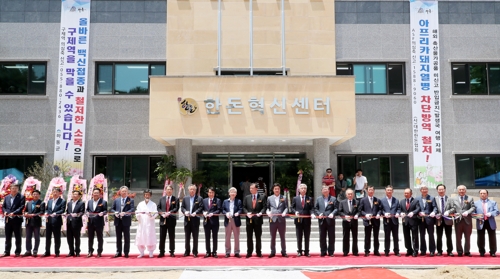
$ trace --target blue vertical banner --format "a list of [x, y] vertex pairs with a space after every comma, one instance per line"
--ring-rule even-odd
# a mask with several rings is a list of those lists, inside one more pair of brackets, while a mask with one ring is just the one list
[[439, 57], [439, 41], [438, 0], [410, 0], [411, 74], [412, 114], [414, 181], [414, 187], [419, 188], [423, 186], [434, 188], [443, 181], [442, 131], [441, 120], [440, 68]]
[[90, 21], [90, 10], [91, 0], [61, 0], [61, 21], [59, 37], [59, 54], [57, 78], [58, 82], [57, 89], [56, 123], [55, 138], [54, 165], [60, 165], [65, 164], [70, 166], [70, 172], [65, 175], [69, 176], [78, 175], [83, 175], [85, 138], [86, 107], [88, 83], [88, 63], [90, 62], [88, 58]]

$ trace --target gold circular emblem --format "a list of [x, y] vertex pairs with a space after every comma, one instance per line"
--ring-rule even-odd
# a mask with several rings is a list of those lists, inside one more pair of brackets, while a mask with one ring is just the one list
[[179, 105], [180, 113], [183, 115], [191, 115], [195, 113], [198, 109], [198, 105], [196, 101], [194, 99], [190, 98], [184, 98], [186, 99], [182, 99], [179, 101]]

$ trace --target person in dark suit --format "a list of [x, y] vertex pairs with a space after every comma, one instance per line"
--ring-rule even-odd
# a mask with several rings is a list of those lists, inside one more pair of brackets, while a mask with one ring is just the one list
[[406, 257], [410, 256], [417, 257], [419, 247], [418, 230], [418, 220], [417, 222], [418, 213], [421, 211], [420, 206], [418, 201], [412, 197], [412, 191], [410, 188], [406, 188], [404, 192], [405, 198], [400, 201], [400, 206], [401, 216], [403, 219], [403, 231], [405, 243], [405, 247], [407, 250]]
[[94, 243], [94, 237], [96, 234], [98, 243], [97, 254], [98, 259], [102, 256], [103, 246], [103, 231], [105, 223], [104, 218], [108, 218], [106, 212], [107, 214], [107, 203], [101, 196], [101, 191], [99, 188], [95, 188], [92, 194], [93, 198], [89, 200], [87, 205], [88, 223], [88, 251], [87, 258], [92, 257], [94, 249], [93, 245]]
[[398, 200], [392, 196], [393, 192], [393, 186], [389, 185], [385, 187], [386, 198], [379, 199], [382, 207], [382, 212], [384, 215], [384, 233], [385, 237], [384, 242], [385, 247], [384, 252], [385, 252], [385, 256], [389, 256], [390, 246], [390, 239], [392, 233], [393, 243], [393, 250], [396, 256], [400, 257], [399, 248], [399, 224], [400, 208]]
[[[40, 241], [40, 229], [42, 225], [41, 215], [45, 213], [45, 203], [39, 199], [41, 194], [39, 190], [34, 190], [32, 194], [33, 196], [33, 200], [27, 203], [25, 211], [26, 223], [26, 253], [22, 256], [30, 256], [37, 257], [38, 250]], [[35, 241], [34, 248], [32, 245], [32, 239], [34, 237]]]
[[451, 252], [453, 251], [452, 232], [453, 221], [449, 219], [444, 219], [443, 216], [448, 198], [449, 197], [445, 195], [446, 191], [446, 185], [440, 184], [436, 187], [438, 194], [433, 200], [433, 206], [434, 210], [429, 217], [435, 217], [436, 231], [436, 240], [437, 256], [442, 256], [442, 243], [443, 231], [445, 232], [447, 248], [447, 255], [452, 257], [455, 255]]
[[[294, 222], [296, 231], [297, 243], [297, 256], [299, 257], [303, 255], [310, 258], [309, 250], [311, 227], [311, 218], [308, 217], [314, 212], [314, 203], [311, 197], [306, 195], [307, 189], [307, 184], [300, 184], [299, 189], [300, 195], [293, 198], [290, 210], [290, 214], [294, 214], [299, 218], [295, 218]], [[302, 248], [302, 239], [304, 236], [304, 251]], [[301, 218], [301, 216], [308, 216], [305, 218]]]
[[267, 197], [263, 194], [259, 194], [256, 184], [252, 183], [250, 186], [250, 192], [251, 194], [244, 197], [243, 204], [243, 213], [246, 214], [246, 223], [247, 245], [247, 251], [246, 258], [250, 258], [252, 254], [254, 249], [253, 242], [253, 234], [255, 234], [256, 241], [255, 245], [256, 253], [257, 257], [262, 257], [262, 244], [261, 240], [262, 232], [263, 218], [262, 216], [265, 212], [267, 207], [266, 205]]
[[346, 198], [347, 182], [344, 178], [344, 177], [343, 173], [338, 173], [338, 177], [336, 181], [335, 180], [335, 185], [336, 197], [338, 201], [340, 201]]
[[12, 244], [12, 234], [14, 234], [16, 247], [15, 252], [15, 256], [18, 257], [20, 256], [22, 248], [22, 224], [23, 220], [22, 216], [22, 212], [25, 206], [25, 197], [19, 193], [19, 185], [15, 184], [10, 184], [10, 195], [4, 196], [3, 209], [3, 213], [5, 216], [5, 249], [3, 257], [10, 256], [10, 252]]
[[485, 248], [485, 235], [486, 231], [488, 232], [489, 244], [489, 253], [491, 257], [496, 257], [497, 244], [496, 243], [496, 223], [495, 218], [498, 214], [498, 207], [496, 202], [488, 199], [488, 190], [484, 189], [479, 191], [480, 196], [480, 200], [475, 202], [476, 213], [478, 216], [482, 216], [482, 220], [478, 219], [476, 220], [477, 236], [478, 236], [477, 243], [479, 250], [480, 256], [484, 257], [486, 251]]
[[382, 213], [382, 207], [378, 198], [374, 197], [375, 190], [374, 186], [370, 185], [367, 188], [367, 194], [368, 196], [361, 199], [359, 207], [359, 210], [364, 217], [363, 221], [365, 237], [364, 235], [364, 245], [365, 257], [369, 256], [371, 245], [371, 237], [373, 231], [374, 253], [375, 256], [380, 256], [379, 249], [379, 241], [380, 221], [380, 217]]
[[349, 251], [350, 241], [349, 235], [352, 234], [352, 252], [354, 256], [358, 256], [358, 247], [357, 243], [358, 237], [358, 218], [360, 213], [358, 209], [359, 200], [354, 199], [354, 192], [351, 188], [346, 191], [346, 199], [340, 202], [338, 210], [340, 216], [343, 217], [342, 223], [343, 233], [343, 253], [344, 257], [348, 255]]
[[[212, 256], [217, 259], [218, 238], [219, 224], [219, 214], [221, 210], [221, 200], [215, 197], [215, 192], [214, 188], [208, 188], [208, 197], [203, 200], [203, 208], [204, 221], [203, 225], [205, 234], [205, 241], [206, 251], [205, 258]], [[213, 249], [211, 249], [210, 240], [212, 235]]]
[[284, 196], [280, 194], [281, 189], [281, 185], [278, 183], [274, 183], [273, 187], [273, 191], [274, 195], [268, 197], [267, 206], [267, 214], [269, 217], [270, 226], [271, 242], [270, 246], [271, 250], [269, 257], [270, 258], [274, 257], [276, 253], [276, 232], [278, 231], [280, 236], [281, 244], [281, 253], [283, 257], [288, 257], [286, 250], [286, 241], [285, 237], [286, 231], [286, 222], [285, 218], [288, 210], [287, 202]]
[[[322, 196], [318, 197], [315, 204], [314, 210], [314, 214], [311, 214], [311, 219], [315, 219], [318, 218], [318, 222], [320, 234], [320, 248], [321, 252], [320, 256], [322, 257], [326, 256], [327, 252], [330, 257], [334, 257], [335, 245], [335, 216], [337, 213], [337, 201], [335, 197], [329, 195], [329, 186], [324, 185], [326, 186], [322, 186]], [[328, 246], [326, 239], [328, 236]]]
[[222, 212], [225, 216], [224, 222], [225, 230], [225, 257], [228, 258], [231, 252], [231, 234], [235, 235], [234, 236], [234, 254], [236, 258], [240, 258], [239, 237], [240, 233], [241, 219], [240, 215], [242, 212], [242, 201], [236, 198], [237, 192], [237, 188], [231, 187], [228, 192], [229, 194], [229, 199], [224, 200], [222, 207]]
[[185, 257], [189, 256], [191, 251], [190, 244], [191, 235], [193, 238], [193, 247], [192, 252], [195, 259], [198, 255], [198, 241], [199, 231], [200, 219], [197, 215], [202, 214], [203, 208], [203, 199], [199, 196], [196, 195], [197, 186], [193, 185], [188, 186], [189, 196], [184, 197], [182, 204], [181, 211], [184, 215], [185, 248], [184, 258]]
[[157, 206], [160, 217], [160, 243], [159, 248], [160, 252], [158, 256], [160, 258], [164, 257], [165, 253], [165, 245], [167, 234], [168, 232], [169, 242], [169, 251], [170, 257], [175, 257], [175, 230], [177, 219], [177, 213], [179, 209], [179, 200], [173, 195], [173, 188], [170, 184], [166, 188], [166, 195], [161, 198]]
[[430, 257], [434, 257], [436, 248], [434, 236], [434, 227], [435, 219], [429, 215], [434, 211], [433, 202], [433, 197], [428, 194], [428, 190], [427, 186], [421, 186], [420, 190], [421, 196], [415, 199], [418, 201], [421, 210], [418, 215], [417, 221], [419, 229], [420, 239], [420, 255], [425, 257], [427, 250], [426, 240], [425, 236], [427, 231], [429, 241], [429, 247]]
[[[128, 258], [130, 249], [130, 230], [132, 219], [131, 215], [134, 211], [135, 207], [134, 204], [134, 200], [129, 197], [129, 190], [127, 186], [122, 186], [119, 191], [120, 193], [120, 197], [115, 199], [111, 208], [111, 212], [115, 214], [114, 223], [116, 234], [116, 241], [117, 239], [116, 248], [116, 252], [113, 258], [121, 257], [123, 252], [125, 257]], [[122, 238], [123, 237], [124, 243], [122, 246]]]
[[52, 199], [48, 201], [45, 214], [49, 215], [46, 224], [46, 241], [45, 252], [41, 257], [46, 257], [50, 256], [50, 251], [52, 234], [54, 236], [55, 250], [55, 257], [59, 257], [60, 253], [61, 237], [61, 228], [63, 223], [62, 216], [66, 209], [66, 202], [61, 196], [62, 191], [61, 189], [62, 185], [57, 185], [53, 187], [52, 194]]
[[[472, 233], [472, 219], [471, 214], [476, 211], [475, 204], [473, 198], [466, 195], [466, 185], [459, 185], [457, 188], [459, 194], [457, 197], [449, 198], [447, 203], [445, 207], [445, 211], [443, 216], [447, 217], [451, 214], [454, 214], [455, 220], [455, 232], [457, 249], [457, 253], [459, 257], [466, 256], [471, 257], [470, 250], [470, 237]], [[462, 245], [462, 238], [464, 235], [465, 241], [464, 248]]]
[[85, 204], [80, 200], [82, 195], [80, 191], [74, 190], [72, 193], [72, 200], [67, 203], [66, 215], [67, 225], [67, 241], [69, 248], [69, 253], [66, 257], [70, 257], [74, 256], [79, 257], [80, 255], [80, 242], [81, 230], [83, 226], [82, 216], [85, 212]]

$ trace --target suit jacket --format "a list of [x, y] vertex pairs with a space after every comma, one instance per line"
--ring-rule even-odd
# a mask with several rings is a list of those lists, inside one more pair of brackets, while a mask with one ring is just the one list
[[[324, 198], [325, 197], [321, 196], [316, 199], [315, 207], [314, 209], [315, 215], [319, 216], [321, 214], [326, 217], [333, 213], [333, 216], [337, 215], [338, 210], [337, 207], [337, 200], [335, 197], [331, 196], [328, 197], [326, 207], [325, 205]], [[326, 221], [328, 226], [335, 225], [335, 219], [333, 218], [322, 218], [318, 219], [318, 221], [321, 226], [326, 219]]]
[[160, 222], [160, 226], [166, 225], [169, 226], [171, 225], [175, 227], [176, 225], [177, 220], [178, 216], [176, 214], [178, 211], [180, 206], [178, 198], [176, 198], [173, 194], [170, 198], [170, 205], [169, 210], [168, 212], [172, 213], [171, 215], [166, 218], [164, 218], [161, 214], [162, 213], [167, 212], [166, 207], [167, 196], [163, 196], [159, 201], [158, 206], [157, 204], [157, 209], [160, 214]]
[[[403, 220], [403, 224], [409, 226], [413, 227], [418, 225], [418, 213], [421, 211], [419, 203], [415, 198], [411, 197], [410, 200], [410, 205], [408, 211], [406, 208], [406, 197], [405, 199], [401, 199], [400, 204], [400, 209], [401, 213], [405, 213], [406, 215]], [[411, 218], [407, 215], [411, 212], [413, 212], [413, 216]]]
[[[445, 207], [445, 210], [452, 214], [461, 215], [459, 216], [455, 216], [455, 222], [457, 223], [461, 221], [463, 219], [468, 225], [472, 225], [472, 218], [471, 214], [476, 210], [475, 206], [473, 198], [472, 198], [467, 195], [464, 196], [464, 202], [462, 207], [461, 202], [460, 196], [452, 197], [454, 198], [449, 198]], [[468, 216], [467, 217], [463, 217], [461, 213], [468, 212]]]
[[[13, 203], [11, 200], [11, 195], [6, 196], [4, 197], [4, 201], [2, 209], [5, 215], [9, 214], [20, 215], [24, 214], [22, 212], [25, 206], [25, 197], [18, 193], [14, 198]], [[10, 221], [8, 222], [14, 222], [18, 224], [18, 225], [22, 224], [22, 219], [23, 221], [22, 215], [20, 219], [19, 216], [8, 220]]]
[[[339, 203], [338, 214], [343, 217], [348, 216], [352, 217], [356, 216], [359, 216], [359, 201], [355, 199], [352, 200], [352, 206], [350, 210], [349, 211], [349, 206], [348, 204], [349, 200], [347, 199], [343, 200]], [[349, 222], [345, 219], [343, 219], [343, 222]]]
[[[232, 222], [235, 222], [236, 227], [240, 227], [241, 225], [241, 219], [240, 215], [242, 212], [242, 203], [240, 199], [235, 198], [234, 203], [233, 213]], [[231, 200], [227, 199], [223, 201], [222, 209], [222, 213], [225, 214], [229, 212], [230, 212], [230, 201]], [[224, 218], [224, 225], [226, 228], [229, 222], [229, 220], [226, 215]], [[238, 216], [233, 216], [238, 212]]]
[[210, 199], [206, 197], [203, 201], [203, 211], [208, 213], [206, 214], [213, 213], [214, 215], [215, 216], [205, 218], [204, 226], [209, 224], [212, 226], [219, 227], [219, 218], [218, 214], [220, 214], [221, 210], [221, 200], [216, 197], [212, 198], [212, 203], [210, 207], [209, 204]]
[[[75, 203], [71, 200], [67, 203], [66, 215], [67, 214], [66, 219], [67, 217], [67, 224], [71, 224], [72, 228], [77, 228], [81, 229], [83, 226], [82, 216], [85, 212], [85, 205], [83, 201], [79, 200]], [[75, 217], [73, 217], [69, 214], [74, 213], [79, 214], [79, 216]]]
[[[485, 221], [481, 220], [476, 220], [476, 227], [478, 230], [482, 230], [484, 225], [484, 222], [489, 222], [490, 228], [494, 230], [496, 229], [496, 223], [495, 218], [498, 214], [498, 210], [497, 203], [494, 201], [487, 199], [486, 200], [487, 212], [491, 213], [491, 217], [488, 217], [488, 220]], [[475, 213], [480, 214], [484, 214], [483, 205], [483, 200], [479, 199], [481, 200], [476, 201], [475, 204]]]
[[[256, 201], [256, 205], [254, 209], [252, 206], [252, 196], [251, 194], [246, 196], [243, 200], [243, 213], [246, 214], [250, 213], [255, 214], [259, 213], [264, 214], [266, 213], [267, 203], [267, 199], [265, 195], [263, 194], [257, 194]], [[257, 225], [262, 225], [263, 223], [263, 216], [259, 217], [255, 216], [252, 216], [252, 224]], [[250, 224], [250, 218], [246, 218], [246, 221], [247, 225]]]
[[[390, 206], [387, 197], [386, 197], [380, 199], [380, 201], [382, 209], [382, 214], [384, 214], [388, 213], [392, 215], [390, 219], [394, 225], [398, 225], [399, 223], [399, 219], [393, 216], [401, 213], [401, 208], [400, 210], [399, 202], [396, 198], [392, 197], [391, 200], [391, 204]], [[388, 223], [387, 221], [383, 221], [384, 225], [387, 225]]]
[[[358, 211], [359, 210], [363, 216], [370, 214], [374, 217], [377, 215], [383, 216], [382, 210], [382, 207], [379, 199], [375, 197], [373, 197], [373, 207], [371, 206], [368, 195], [360, 200]], [[380, 219], [377, 219], [373, 218], [369, 220], [363, 218], [363, 222], [364, 226], [369, 226], [370, 224], [376, 226], [380, 226]]]
[[[87, 212], [90, 213], [89, 216], [89, 222], [99, 228], [103, 228], [105, 223], [104, 218], [108, 218], [106, 214], [107, 212], [107, 203], [104, 199], [100, 198], [99, 199], [95, 210], [93, 210], [94, 206], [94, 200], [92, 199], [89, 200], [87, 206]], [[100, 213], [103, 212], [104, 214], [103, 216], [99, 216], [98, 213]]]
[[[202, 214], [203, 210], [203, 199], [199, 196], [195, 195], [194, 198], [194, 203], [191, 212], [197, 214], [197, 215]], [[189, 195], [184, 197], [182, 205], [181, 212], [185, 215], [188, 215], [190, 212], [190, 197]], [[188, 225], [190, 220], [196, 222], [199, 224], [199, 217], [189, 217], [189, 218], [186, 216], [184, 219], [184, 226]]]
[[[345, 180], [341, 180], [337, 179], [335, 183], [335, 186], [336, 196], [339, 197], [339, 195], [342, 191], [342, 188], [345, 188], [347, 191], [347, 181]], [[344, 193], [344, 198], [345, 196], [345, 191]]]
[[285, 218], [281, 216], [284, 211], [286, 214], [288, 207], [287, 202], [284, 196], [283, 195], [279, 195], [279, 202], [277, 206], [276, 207], [275, 197], [276, 197], [273, 193], [273, 195], [268, 197], [267, 204], [267, 213], [273, 214], [271, 218], [270, 216], [270, 222], [282, 222], [286, 222]]
[[[428, 215], [435, 210], [434, 209], [433, 197], [429, 195], [425, 197], [420, 196], [415, 199], [418, 201], [420, 208], [420, 212], [422, 212], [427, 215]], [[435, 218], [429, 217], [430, 216], [423, 217], [419, 215], [417, 219], [421, 224], [423, 220], [427, 225], [434, 225], [435, 221]]]
[[[302, 202], [300, 194], [299, 196], [294, 197], [292, 200], [290, 211], [291, 214], [295, 214], [297, 212], [301, 215], [305, 215], [309, 216], [314, 213], [314, 202], [312, 198], [306, 195], [304, 198], [304, 207], [302, 207]], [[311, 219], [308, 217], [306, 218], [301, 218], [301, 222], [306, 223], [304, 224], [310, 223]], [[294, 224], [299, 224], [299, 220], [300, 219], [296, 218], [294, 220]]]
[[[124, 226], [131, 226], [132, 215], [130, 214], [129, 215], [125, 215], [117, 218], [115, 215], [114, 221], [114, 225], [117, 226], [121, 223]], [[135, 211], [134, 200], [129, 197], [125, 197], [125, 204], [123, 208], [123, 212], [127, 213], [132, 213]], [[122, 212], [121, 207], [121, 203], [122, 197], [120, 196], [114, 200], [111, 210], [112, 213], [120, 213]]]
[[[52, 207], [54, 200], [52, 199], [49, 200], [46, 208], [45, 213], [49, 215], [54, 214], [52, 213], [58, 214], [62, 214], [65, 212], [66, 208], [66, 201], [61, 197], [60, 196], [55, 204], [54, 209], [52, 209]], [[59, 215], [55, 217], [51, 217], [49, 216], [47, 219], [47, 223], [52, 225], [55, 226], [62, 226], [63, 220], [62, 222], [62, 217], [63, 216]]]
[[[26, 226], [37, 227], [41, 227], [42, 225], [42, 219], [40, 215], [45, 213], [45, 203], [41, 200], [40, 199], [37, 201], [30, 201], [26, 204], [26, 208], [25, 213], [32, 214], [39, 214], [38, 216], [30, 217], [26, 217]], [[32, 210], [32, 204], [36, 204], [34, 210]]]
[[[448, 200], [448, 196], [445, 195], [444, 198], [444, 208], [441, 208], [441, 203], [440, 199], [441, 197], [439, 195], [433, 198], [433, 204], [434, 212], [436, 215], [439, 214], [442, 216], [443, 214], [446, 210], [446, 205]], [[444, 220], [445, 224], [451, 226], [453, 225], [453, 221], [451, 219], [447, 219], [442, 217], [441, 216], [440, 220]], [[437, 218], [435, 221], [437, 226], [439, 222]]]

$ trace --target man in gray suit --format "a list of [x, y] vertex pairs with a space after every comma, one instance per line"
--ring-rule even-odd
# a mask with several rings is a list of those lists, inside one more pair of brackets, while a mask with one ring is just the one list
[[[445, 208], [444, 216], [447, 217], [451, 214], [454, 214], [455, 226], [456, 239], [457, 251], [459, 258], [463, 255], [471, 257], [470, 250], [470, 238], [472, 231], [472, 219], [471, 214], [475, 211], [475, 207], [474, 203], [473, 198], [466, 196], [466, 186], [460, 184], [457, 188], [459, 194], [457, 197], [449, 198]], [[464, 247], [462, 247], [462, 236], [465, 236], [465, 243]]]
[[[318, 197], [316, 201], [314, 210], [316, 215], [317, 215], [320, 233], [320, 243], [321, 257], [324, 257], [328, 251], [330, 257], [334, 257], [335, 245], [335, 216], [337, 213], [337, 201], [335, 197], [329, 195], [329, 187], [325, 185], [322, 188], [322, 196]], [[312, 220], [316, 218], [315, 215], [311, 215]], [[328, 244], [327, 246], [326, 238], [328, 235]]]
[[450, 219], [441, 218], [445, 211], [445, 206], [448, 200], [448, 196], [446, 196], [446, 185], [440, 184], [436, 187], [438, 194], [433, 200], [433, 205], [434, 211], [429, 215], [436, 218], [436, 240], [437, 256], [442, 256], [443, 248], [442, 250], [443, 242], [442, 240], [443, 236], [443, 231], [445, 232], [447, 248], [447, 255], [452, 257], [455, 255], [451, 252], [453, 251], [452, 232], [453, 221]]
[[393, 186], [389, 185], [385, 187], [386, 197], [380, 199], [383, 214], [385, 219], [383, 223], [384, 225], [384, 231], [385, 239], [384, 243], [385, 247], [385, 256], [388, 257], [390, 249], [390, 238], [392, 233], [394, 249], [394, 253], [397, 257], [401, 256], [399, 252], [399, 232], [398, 234], [399, 226], [399, 218], [401, 211], [398, 200], [392, 196], [393, 192]]
[[496, 252], [497, 248], [496, 241], [496, 223], [495, 218], [498, 214], [498, 208], [496, 202], [488, 199], [488, 190], [484, 189], [479, 191], [480, 196], [480, 200], [475, 202], [476, 213], [483, 216], [483, 220], [477, 219], [476, 222], [477, 234], [478, 238], [477, 242], [481, 258], [485, 256], [485, 232], [488, 231], [489, 245], [489, 253], [491, 257], [496, 257]]
[[286, 221], [285, 217], [288, 209], [287, 202], [284, 196], [280, 194], [281, 189], [281, 185], [278, 183], [274, 183], [273, 188], [273, 193], [275, 194], [268, 197], [267, 204], [267, 215], [269, 216], [271, 239], [271, 246], [270, 244], [271, 252], [269, 258], [275, 257], [276, 251], [276, 232], [278, 231], [280, 235], [281, 245], [281, 253], [283, 257], [288, 257], [286, 250], [286, 242], [285, 237], [286, 225]]

